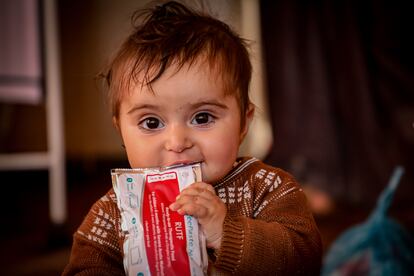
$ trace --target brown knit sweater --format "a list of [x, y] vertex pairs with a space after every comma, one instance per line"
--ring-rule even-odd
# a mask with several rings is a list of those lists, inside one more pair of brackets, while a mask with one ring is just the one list
[[[209, 270], [211, 274], [260, 275], [318, 275], [321, 262], [321, 241], [318, 229], [309, 208], [303, 191], [292, 176], [280, 169], [269, 166], [254, 158], [243, 158], [224, 179], [214, 185], [217, 194], [227, 206], [227, 215], [224, 222], [222, 243], [219, 251], [211, 255]], [[120, 225], [120, 213], [117, 207], [115, 192], [111, 189], [108, 193], [95, 203], [74, 236], [73, 246], [69, 263], [65, 269], [62, 275], [125, 275], [123, 264], [123, 251], [122, 246], [125, 238]]]

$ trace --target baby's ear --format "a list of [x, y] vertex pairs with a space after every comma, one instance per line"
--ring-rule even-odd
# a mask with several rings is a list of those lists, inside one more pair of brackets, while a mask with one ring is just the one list
[[117, 120], [116, 116], [113, 116], [112, 119], [112, 123], [114, 127], [117, 131], [120, 135], [121, 133], [119, 123], [118, 118]]
[[250, 102], [247, 108], [247, 110], [245, 116], [245, 120], [244, 125], [241, 130], [240, 139], [240, 143], [242, 142], [247, 134], [251, 123], [254, 117], [255, 110], [255, 106], [254, 104]]
[[119, 119], [117, 117], [113, 116], [112, 119], [112, 123], [114, 127], [120, 136], [120, 137], [122, 141], [122, 147], [125, 149], [124, 143], [121, 130], [119, 123]]

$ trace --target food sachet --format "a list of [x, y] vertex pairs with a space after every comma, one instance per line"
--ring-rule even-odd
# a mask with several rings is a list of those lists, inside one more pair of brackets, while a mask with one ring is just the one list
[[199, 163], [183, 165], [178, 165], [160, 168], [116, 169], [111, 169], [112, 182], [117, 198], [117, 203], [121, 216], [121, 228], [125, 235], [125, 240], [123, 244], [124, 260], [124, 267], [127, 275], [141, 276], [152, 275], [205, 275], [207, 270], [208, 262], [205, 242], [205, 238], [200, 229], [197, 221], [193, 216], [181, 215], [169, 209], [169, 205], [174, 202], [181, 190], [193, 183], [201, 181], [201, 167]]

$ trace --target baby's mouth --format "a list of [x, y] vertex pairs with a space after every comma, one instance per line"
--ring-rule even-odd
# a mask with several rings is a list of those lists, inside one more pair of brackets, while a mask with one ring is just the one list
[[172, 167], [189, 165], [197, 163], [202, 163], [201, 159], [200, 161], [184, 160], [178, 160], [180, 161], [176, 161], [168, 164], [164, 167]]

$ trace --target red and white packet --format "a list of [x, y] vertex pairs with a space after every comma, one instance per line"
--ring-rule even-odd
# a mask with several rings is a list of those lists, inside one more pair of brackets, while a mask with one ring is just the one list
[[207, 274], [208, 260], [204, 235], [200, 229], [197, 221], [194, 217], [186, 215], [183, 216], [169, 209], [169, 205], [174, 202], [180, 191], [192, 183], [201, 181], [201, 167], [199, 163], [179, 165], [161, 168], [117, 169], [111, 169], [112, 182], [117, 198], [117, 204], [121, 214], [121, 227], [126, 237], [123, 245], [124, 257], [124, 267], [127, 275], [141, 276], [154, 275], [158, 276], [165, 275], [175, 275], [190, 276]]

